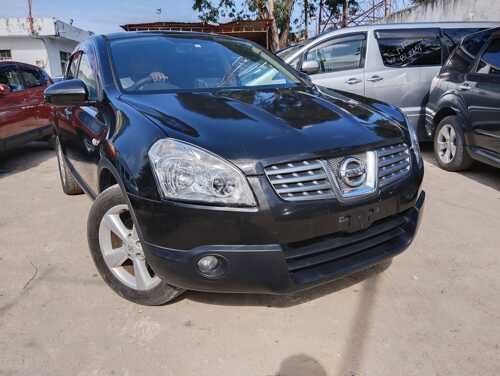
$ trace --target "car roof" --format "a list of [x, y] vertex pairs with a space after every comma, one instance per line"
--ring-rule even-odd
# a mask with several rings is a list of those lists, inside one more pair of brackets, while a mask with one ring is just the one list
[[39, 67], [31, 64], [20, 62], [8, 60], [9, 61], [1, 61], [0, 64], [0, 68], [2, 67], [15, 65], [34, 69], [41, 70], [43, 69]]
[[309, 40], [312, 41], [325, 36], [346, 32], [346, 33], [360, 31], [364, 31], [382, 29], [407, 29], [430, 28], [461, 28], [465, 26], [472, 27], [487, 27], [491, 28], [500, 26], [500, 22], [486, 21], [483, 22], [479, 21], [455, 22], [450, 22], [424, 22], [404, 23], [374, 24], [349, 27], [325, 32]]
[[142, 37], [154, 35], [169, 36], [190, 36], [194, 38], [201, 38], [208, 39], [215, 36], [230, 39], [240, 39], [230, 36], [221, 34], [213, 33], [198, 32], [188, 31], [164, 31], [161, 30], [157, 31], [132, 31], [112, 33], [104, 35], [98, 36], [96, 37], [101, 37], [107, 40], [130, 39], [138, 37]]

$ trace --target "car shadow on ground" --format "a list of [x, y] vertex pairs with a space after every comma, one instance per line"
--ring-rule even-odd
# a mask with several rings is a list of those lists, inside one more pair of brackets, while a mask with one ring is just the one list
[[35, 167], [54, 156], [54, 151], [49, 147], [48, 142], [39, 141], [35, 142], [32, 142], [20, 147], [0, 154], [0, 179]]
[[[463, 172], [459, 172], [458, 174], [499, 191], [500, 191], [500, 170], [491, 166], [479, 162], [475, 162], [472, 167], [468, 170]], [[427, 143], [421, 145], [422, 152], [424, 161], [429, 163], [439, 168], [439, 166], [434, 156], [433, 147], [431, 143]], [[453, 173], [451, 172], [447, 172], [443, 170], [443, 172], [448, 173]]]
[[261, 306], [277, 308], [285, 308], [303, 304], [338, 291], [348, 288], [361, 282], [375, 278], [379, 274], [386, 270], [391, 264], [393, 260], [388, 260], [365, 270], [360, 271], [344, 278], [340, 279], [312, 288], [292, 294], [286, 295], [245, 294], [217, 293], [209, 293], [189, 291], [182, 295], [180, 299], [186, 299], [207, 304], [227, 306]]

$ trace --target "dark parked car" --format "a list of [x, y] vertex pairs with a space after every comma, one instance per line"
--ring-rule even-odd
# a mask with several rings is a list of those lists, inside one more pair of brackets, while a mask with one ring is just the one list
[[51, 107], [44, 102], [43, 92], [51, 82], [47, 74], [40, 68], [28, 64], [13, 62], [0, 62], [0, 152], [16, 147], [33, 140], [46, 139], [50, 141], [53, 134]]
[[191, 33], [125, 33], [95, 37], [80, 45], [72, 56], [66, 79], [50, 86], [45, 93], [48, 102], [60, 107], [56, 114], [57, 149], [63, 190], [70, 195], [84, 191], [94, 199], [88, 221], [88, 238], [91, 254], [102, 277], [118, 294], [139, 304], [165, 304], [185, 289], [230, 292], [284, 293], [303, 289], [379, 263], [405, 250], [416, 234], [426, 194], [421, 189], [423, 165], [415, 133], [409, 130], [404, 115], [395, 107], [350, 94], [316, 87], [263, 49], [247, 41], [215, 35]]
[[444, 169], [450, 171], [459, 171], [469, 168], [474, 159], [500, 168], [500, 28], [496, 28], [473, 34], [465, 38], [433, 81], [427, 111], [430, 115], [427, 122], [427, 131], [434, 136], [434, 152], [439, 165]]

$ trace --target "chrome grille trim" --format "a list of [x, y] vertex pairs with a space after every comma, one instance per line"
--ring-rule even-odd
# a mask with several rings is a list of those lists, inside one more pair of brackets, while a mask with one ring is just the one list
[[[335, 198], [349, 200], [357, 197], [354, 194], [351, 198], [345, 191], [346, 189], [342, 184], [336, 173], [338, 163], [349, 155], [326, 160], [310, 160], [277, 164], [264, 168], [265, 173], [275, 192], [285, 201], [302, 201], [328, 199]], [[378, 190], [392, 183], [402, 180], [408, 176], [411, 168], [410, 149], [405, 143], [399, 143], [370, 151], [375, 161], [375, 187], [365, 194], [376, 194]], [[370, 155], [368, 151], [359, 155]]]
[[303, 201], [334, 198], [334, 194], [324, 166], [322, 162], [318, 160], [303, 161], [280, 164], [271, 166], [265, 169], [266, 176], [276, 192], [281, 198], [287, 201]]
[[378, 184], [379, 188], [403, 179], [409, 174], [411, 164], [409, 148], [406, 144], [403, 143], [377, 149], [378, 159]]

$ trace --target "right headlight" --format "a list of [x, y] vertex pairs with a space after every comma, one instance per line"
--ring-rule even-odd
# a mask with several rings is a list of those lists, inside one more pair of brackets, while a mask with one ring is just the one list
[[162, 197], [167, 199], [235, 206], [257, 206], [252, 192], [244, 175], [234, 166], [225, 160], [195, 146], [179, 141], [167, 138], [157, 141], [149, 150], [148, 154]]

